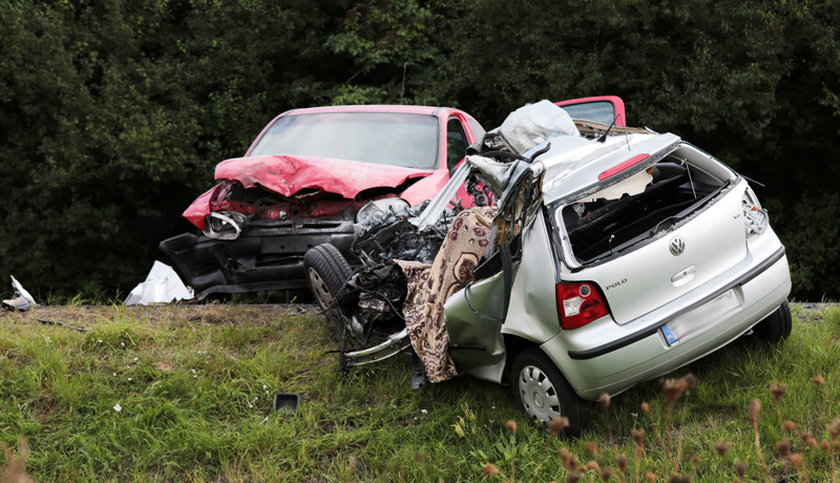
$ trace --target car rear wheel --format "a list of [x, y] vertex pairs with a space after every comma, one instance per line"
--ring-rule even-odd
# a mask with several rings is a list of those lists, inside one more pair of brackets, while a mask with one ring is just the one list
[[786, 300], [778, 309], [756, 325], [753, 329], [754, 335], [760, 339], [772, 343], [777, 343], [782, 341], [790, 335], [792, 327], [792, 319], [789, 305]]
[[304, 267], [311, 290], [318, 304], [329, 319], [340, 323], [341, 319], [338, 312], [338, 308], [335, 303], [335, 297], [352, 275], [352, 270], [348, 262], [335, 246], [328, 244], [321, 244], [307, 251], [303, 260]]
[[562, 433], [566, 435], [577, 436], [588, 423], [588, 405], [579, 398], [553, 362], [539, 348], [532, 348], [521, 351], [516, 357], [512, 367], [511, 387], [515, 397], [526, 414], [535, 422], [547, 423], [553, 418], [566, 416], [569, 420], [569, 425]]

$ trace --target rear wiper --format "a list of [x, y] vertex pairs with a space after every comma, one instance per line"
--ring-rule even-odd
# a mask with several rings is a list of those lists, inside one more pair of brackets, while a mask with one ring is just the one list
[[688, 213], [677, 213], [679, 214], [669, 216], [665, 218], [658, 223], [652, 228], [648, 235], [653, 235], [658, 231], [660, 226], [667, 221], [671, 220], [678, 221], [684, 217]]
[[679, 213], [667, 217], [659, 222], [649, 231], [649, 237], [658, 232], [661, 225], [667, 221], [672, 220], [675, 222], [680, 220], [685, 217], [693, 211], [694, 207], [704, 203], [715, 196], [731, 184], [731, 180], [727, 180], [721, 187], [705, 196], [698, 201]]

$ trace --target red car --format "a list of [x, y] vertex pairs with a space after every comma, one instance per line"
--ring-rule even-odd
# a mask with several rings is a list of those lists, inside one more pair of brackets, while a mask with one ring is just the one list
[[182, 215], [201, 230], [201, 234], [185, 233], [160, 242], [160, 248], [169, 256], [185, 283], [195, 290], [197, 298], [202, 299], [210, 295], [264, 290], [307, 289], [308, 285], [303, 266], [303, 255], [312, 247], [329, 242], [345, 254], [357, 234], [356, 215], [363, 206], [374, 200], [381, 200], [377, 206], [386, 206], [390, 203], [416, 205], [432, 198], [448, 180], [450, 171], [463, 160], [466, 147], [484, 135], [484, 129], [472, 116], [458, 109], [439, 107], [389, 105], [322, 107], [290, 110], [278, 116], [263, 129], [243, 157], [223, 161], [216, 166], [215, 179], [220, 182], [193, 202]]

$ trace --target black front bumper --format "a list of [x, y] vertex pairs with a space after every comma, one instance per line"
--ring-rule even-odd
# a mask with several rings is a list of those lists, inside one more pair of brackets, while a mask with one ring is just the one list
[[332, 243], [347, 257], [356, 234], [354, 222], [347, 220], [307, 220], [299, 223], [279, 223], [275, 221], [257, 221], [243, 227], [242, 234], [235, 240], [222, 240], [186, 233], [162, 241], [159, 246], [172, 262], [185, 283], [194, 289], [199, 300], [215, 293], [239, 293], [266, 290], [309, 289], [303, 266], [303, 256], [310, 248], [325, 243]]

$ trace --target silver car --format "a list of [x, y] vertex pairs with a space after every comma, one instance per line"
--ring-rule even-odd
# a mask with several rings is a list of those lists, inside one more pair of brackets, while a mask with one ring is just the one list
[[[791, 284], [785, 251], [747, 180], [721, 162], [673, 134], [578, 121], [570, 132], [568, 115], [541, 102], [531, 106], [473, 146], [473, 154], [426, 210], [410, 220], [419, 233], [438, 221], [457, 188], [472, 172], [484, 186], [495, 187], [495, 200], [518, 234], [496, 248], [475, 270], [473, 280], [445, 300], [444, 311], [449, 353], [459, 373], [509, 385], [526, 413], [537, 422], [566, 415], [573, 434], [586, 424], [587, 405], [604, 393], [615, 395], [638, 383], [661, 376], [710, 353], [749, 332], [774, 343], [790, 334], [791, 318], [787, 300]], [[346, 355], [347, 365], [370, 363], [410, 348], [404, 330], [391, 333]], [[309, 265], [312, 282], [320, 284], [324, 309], [336, 304], [333, 295], [347, 291], [338, 284], [353, 275], [345, 260], [338, 274], [325, 269], [325, 256], [312, 254]], [[358, 304], [335, 311], [348, 330], [364, 333], [364, 325], [380, 319], [361, 316]], [[369, 296], [364, 307], [377, 306], [383, 313], [399, 309], [392, 304], [371, 305]]]

